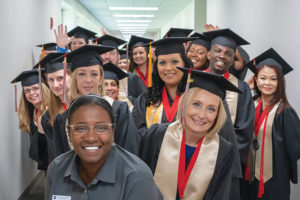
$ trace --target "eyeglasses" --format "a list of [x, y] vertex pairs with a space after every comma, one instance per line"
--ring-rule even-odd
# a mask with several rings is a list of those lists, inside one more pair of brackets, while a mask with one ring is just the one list
[[95, 125], [78, 124], [70, 125], [67, 126], [71, 129], [74, 134], [83, 135], [88, 133], [90, 129], [93, 129], [94, 132], [100, 135], [107, 134], [113, 125], [114, 124], [106, 123], [99, 123]]
[[30, 89], [26, 89], [25, 88], [24, 93], [27, 94], [31, 93], [31, 91], [35, 92], [39, 91], [40, 88], [38, 87], [33, 87]]

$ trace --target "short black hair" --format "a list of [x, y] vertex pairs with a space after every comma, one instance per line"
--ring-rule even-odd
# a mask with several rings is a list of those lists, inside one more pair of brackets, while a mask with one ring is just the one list
[[82, 106], [87, 105], [96, 105], [101, 107], [105, 109], [109, 116], [112, 124], [116, 123], [115, 122], [115, 120], [112, 107], [111, 106], [105, 99], [97, 95], [93, 94], [91, 94], [87, 95], [81, 96], [72, 101], [68, 109], [67, 118], [67, 124], [70, 124], [70, 121], [72, 114]]

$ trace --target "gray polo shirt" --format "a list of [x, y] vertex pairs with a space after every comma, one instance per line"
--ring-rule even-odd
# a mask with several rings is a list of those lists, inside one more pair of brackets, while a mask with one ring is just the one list
[[48, 168], [46, 182], [45, 200], [97, 200], [136, 200], [134, 199], [152, 200], [163, 199], [162, 195], [154, 182], [152, 174], [147, 165], [137, 157], [116, 145], [113, 145], [108, 157], [106, 161], [96, 176], [87, 187], [84, 185], [78, 174], [78, 166], [79, 158], [74, 151], [67, 152], [54, 159]]

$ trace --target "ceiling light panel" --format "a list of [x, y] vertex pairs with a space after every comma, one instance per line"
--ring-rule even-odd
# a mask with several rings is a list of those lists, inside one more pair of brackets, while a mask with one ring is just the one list
[[121, 23], [151, 23], [151, 20], [116, 20], [116, 22]]
[[109, 10], [117, 10], [121, 11], [119, 10], [124, 11], [124, 10], [127, 11], [156, 11], [160, 8], [156, 7], [109, 7]]
[[139, 14], [141, 15], [137, 14], [136, 15], [132, 14], [115, 14], [112, 16], [119, 18], [123, 18], [121, 17], [128, 18], [152, 18], [155, 16], [153, 15], [149, 15], [151, 14], [147, 15], [143, 15]]

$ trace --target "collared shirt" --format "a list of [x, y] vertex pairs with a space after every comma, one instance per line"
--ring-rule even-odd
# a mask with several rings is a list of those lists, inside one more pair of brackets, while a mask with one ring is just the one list
[[98, 173], [88, 186], [85, 186], [80, 177], [78, 171], [78, 163], [81, 161], [74, 151], [69, 151], [56, 158], [50, 165], [48, 169], [46, 181], [46, 188], [45, 199], [48, 200], [56, 199], [75, 200], [92, 200], [96, 199], [119, 200], [132, 200], [136, 199], [151, 200], [162, 199], [162, 195], [154, 182], [152, 174], [149, 168], [139, 158], [116, 145], [113, 145], [108, 157]]

